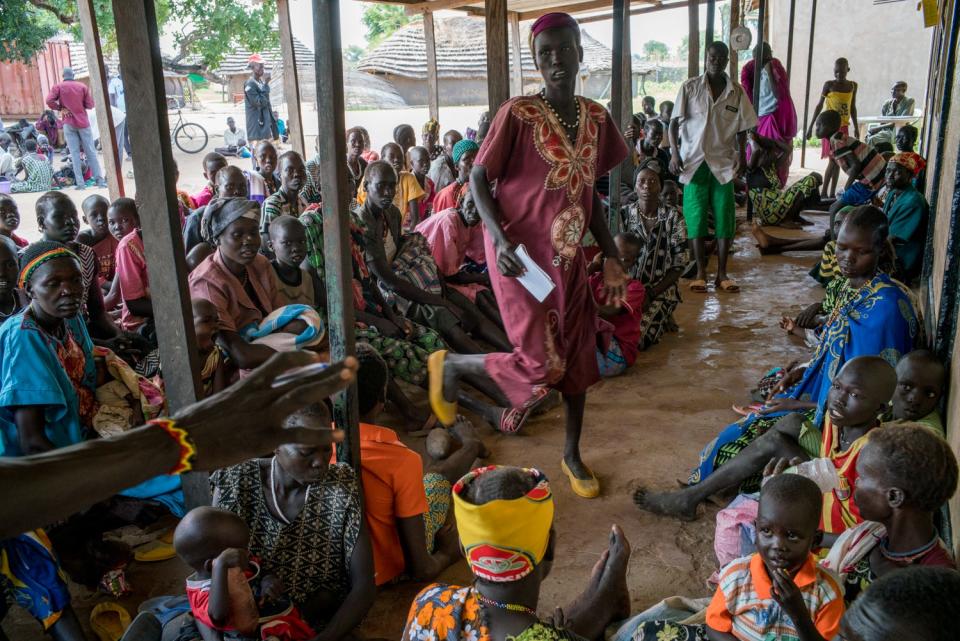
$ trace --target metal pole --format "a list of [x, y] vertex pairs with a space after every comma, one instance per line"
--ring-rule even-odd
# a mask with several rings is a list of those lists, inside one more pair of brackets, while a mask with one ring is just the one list
[[803, 134], [804, 138], [801, 148], [801, 168], [805, 168], [806, 146], [806, 132], [809, 126], [808, 120], [809, 116], [809, 109], [811, 82], [812, 66], [812, 60], [814, 49], [814, 42], [817, 4], [817, 0], [812, 0], [807, 63], [804, 100]]
[[796, 0], [790, 0], [790, 5], [788, 31], [788, 46], [786, 67], [788, 79], [791, 77], [794, 34], [795, 18]]
[[[318, 136], [324, 143], [320, 148], [322, 205], [328, 328], [331, 362], [337, 362], [355, 353], [355, 336], [352, 279], [351, 244], [349, 233], [349, 191], [346, 162], [346, 151], [343, 76], [341, 49], [339, 0], [313, 0], [313, 15], [318, 124]], [[334, 418], [337, 426], [345, 431], [346, 439], [338, 448], [338, 460], [348, 461], [355, 470], [359, 468], [360, 459], [358, 411], [355, 382], [343, 393], [337, 395], [334, 404]]]
[[[611, 89], [612, 116], [618, 127], [623, 129], [632, 121], [632, 61], [630, 47], [630, 0], [613, 0], [613, 47]], [[609, 214], [608, 223], [615, 234], [620, 228], [620, 207], [621, 203], [620, 184], [625, 173], [629, 173], [632, 166], [632, 157], [628, 155], [627, 159], [610, 172], [609, 189]]]

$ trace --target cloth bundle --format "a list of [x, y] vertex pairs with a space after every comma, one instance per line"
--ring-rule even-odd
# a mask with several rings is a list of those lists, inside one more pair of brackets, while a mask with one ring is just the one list
[[[253, 323], [241, 329], [241, 335], [249, 342], [267, 346], [276, 351], [292, 351], [317, 345], [321, 343], [325, 335], [325, 324], [317, 311], [309, 306], [300, 304], [293, 304], [276, 309], [259, 323]], [[285, 326], [292, 322], [298, 320], [303, 322], [308, 326], [299, 334], [294, 334], [282, 331]]]

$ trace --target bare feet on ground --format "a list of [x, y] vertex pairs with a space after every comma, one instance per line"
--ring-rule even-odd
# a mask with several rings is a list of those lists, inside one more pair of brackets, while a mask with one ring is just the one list
[[697, 519], [697, 503], [693, 503], [685, 497], [683, 491], [673, 492], [652, 492], [642, 487], [634, 491], [633, 499], [636, 506], [642, 510], [663, 516], [673, 517], [685, 521], [693, 521]]
[[602, 638], [604, 630], [609, 623], [627, 618], [630, 613], [630, 596], [626, 577], [631, 551], [631, 546], [619, 525], [612, 525], [608, 546], [593, 568], [589, 582], [585, 590], [573, 602], [563, 609], [568, 628], [589, 640]]

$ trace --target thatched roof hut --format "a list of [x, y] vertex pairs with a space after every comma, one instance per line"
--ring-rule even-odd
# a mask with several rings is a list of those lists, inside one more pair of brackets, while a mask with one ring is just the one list
[[[435, 18], [435, 34], [437, 65], [441, 99], [444, 104], [483, 104], [486, 99], [486, 39], [483, 19], [474, 17]], [[362, 58], [358, 66], [359, 71], [380, 76], [390, 81], [409, 104], [426, 104], [427, 60], [422, 20], [418, 20], [398, 30]], [[581, 68], [584, 95], [599, 98], [607, 94], [612, 65], [612, 51], [583, 31], [582, 36], [584, 59]], [[539, 87], [540, 77], [526, 42], [528, 30], [524, 29], [521, 35], [523, 43], [521, 57], [525, 91], [534, 91]], [[634, 68], [635, 77], [650, 71]]]

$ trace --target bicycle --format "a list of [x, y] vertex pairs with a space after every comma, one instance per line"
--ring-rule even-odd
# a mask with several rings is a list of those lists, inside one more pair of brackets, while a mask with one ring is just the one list
[[205, 128], [195, 122], [184, 122], [181, 107], [180, 101], [177, 97], [167, 96], [168, 114], [171, 109], [176, 109], [177, 120], [171, 129], [171, 140], [182, 152], [193, 154], [201, 152], [207, 145], [209, 137]]

